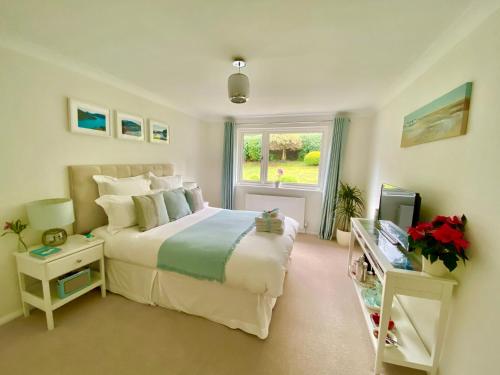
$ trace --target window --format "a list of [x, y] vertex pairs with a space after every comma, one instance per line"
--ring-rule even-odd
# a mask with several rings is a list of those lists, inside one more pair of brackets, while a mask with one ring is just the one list
[[243, 134], [243, 144], [244, 162], [242, 166], [242, 179], [245, 181], [260, 182], [261, 178], [261, 170], [262, 148], [262, 134], [250, 134]]
[[323, 172], [322, 153], [326, 127], [312, 127], [310, 128], [273, 128], [264, 130], [260, 129], [244, 128], [238, 129], [238, 182], [242, 184], [251, 184], [270, 185], [279, 180], [282, 185], [306, 188], [317, 188], [321, 186]]

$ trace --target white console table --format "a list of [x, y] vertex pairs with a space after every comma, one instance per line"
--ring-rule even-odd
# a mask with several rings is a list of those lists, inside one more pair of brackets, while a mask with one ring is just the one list
[[[353, 279], [355, 287], [369, 331], [370, 338], [376, 352], [374, 374], [380, 374], [382, 362], [423, 370], [432, 375], [436, 375], [443, 342], [453, 288], [458, 283], [452, 279], [434, 277], [422, 272], [420, 259], [415, 253], [409, 253], [399, 246], [394, 244], [393, 238], [406, 239], [406, 234], [393, 225], [391, 226], [392, 236], [386, 237], [380, 231], [380, 223], [385, 227], [391, 223], [365, 219], [353, 218], [348, 261], [348, 276], [353, 277], [350, 270], [355, 242], [357, 241], [371, 264], [376, 276], [383, 285], [378, 340], [372, 333], [374, 326], [370, 317], [370, 311], [365, 307], [361, 293], [362, 287]], [[417, 330], [412, 323], [398, 299], [399, 295], [409, 296], [440, 301], [440, 307], [437, 330], [434, 340], [430, 348], [425, 346]], [[395, 322], [398, 346], [386, 347], [385, 342], [389, 319]]]

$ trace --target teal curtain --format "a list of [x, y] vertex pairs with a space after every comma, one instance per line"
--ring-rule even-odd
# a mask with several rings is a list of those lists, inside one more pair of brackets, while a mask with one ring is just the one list
[[344, 135], [350, 120], [345, 117], [336, 117], [333, 122], [331, 145], [329, 161], [325, 187], [321, 217], [321, 221], [319, 238], [329, 240], [334, 238], [335, 208], [336, 207], [338, 187], [340, 182], [340, 172], [342, 152], [342, 148], [344, 140]]
[[222, 186], [222, 208], [229, 209], [233, 209], [234, 181], [234, 138], [235, 124], [233, 120], [225, 122], [224, 133], [223, 165]]

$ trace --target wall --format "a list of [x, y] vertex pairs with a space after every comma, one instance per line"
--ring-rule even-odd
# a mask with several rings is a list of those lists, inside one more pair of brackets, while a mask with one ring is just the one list
[[[351, 120], [346, 137], [343, 159], [341, 176], [342, 180], [359, 186], [363, 191], [367, 191], [368, 176], [367, 171], [371, 147], [372, 117], [365, 115], [358, 115], [352, 114], [348, 116]], [[307, 224], [307, 232], [314, 234], [319, 233], [323, 195], [321, 191], [313, 191], [283, 188], [278, 189], [267, 187], [237, 186], [235, 194], [235, 205], [237, 209], [244, 209], [245, 201], [245, 197], [246, 193], [277, 195], [298, 197], [302, 197], [306, 198], [305, 221]], [[324, 116], [313, 116], [291, 117], [268, 117], [264, 120], [247, 119], [239, 120], [238, 124], [267, 122], [320, 121], [325, 121]]]
[[223, 156], [224, 122], [222, 119], [219, 121], [206, 124], [203, 149], [205, 149], [204, 154], [204, 167], [201, 172], [202, 180], [207, 182], [203, 186], [203, 193], [205, 200], [209, 201], [210, 205], [214, 207], [221, 207], [222, 178]]
[[[428, 219], [437, 214], [451, 215], [465, 213], [469, 220], [466, 236], [471, 241], [470, 260], [465, 267], [461, 266], [453, 275], [458, 279], [459, 285], [454, 294], [453, 309], [439, 374], [454, 375], [483, 374], [498, 373], [498, 366], [495, 360], [498, 354], [498, 319], [500, 315], [499, 282], [500, 262], [498, 240], [498, 228], [500, 172], [498, 165], [500, 158], [500, 70], [498, 64], [500, 60], [500, 12], [497, 11], [380, 111], [377, 115], [369, 192], [369, 215], [377, 205], [379, 185], [383, 182], [388, 182], [418, 191], [422, 196], [422, 219]], [[474, 82], [467, 135], [406, 148], [399, 147], [404, 116], [414, 110], [467, 81]], [[433, 320], [436, 311], [435, 306], [407, 303], [416, 323], [422, 326]], [[426, 332], [424, 337], [428, 342], [430, 332]]]
[[347, 134], [343, 158], [341, 176], [342, 180], [351, 184], [359, 186], [366, 197], [368, 190], [369, 177], [368, 168], [370, 161], [373, 138], [373, 127], [374, 117], [367, 115], [361, 115], [353, 114], [349, 116], [351, 119]]
[[[17, 218], [26, 219], [24, 203], [43, 198], [69, 196], [66, 166], [74, 164], [138, 163], [174, 162], [178, 173], [199, 179], [201, 186], [208, 185], [207, 161], [220, 151], [209, 147], [202, 147], [207, 129], [206, 124], [192, 117], [71, 71], [7, 49], [0, 49], [0, 102], [2, 106], [0, 113], [0, 179], [0, 223]], [[139, 115], [163, 120], [171, 126], [171, 145], [161, 145], [76, 134], [68, 132], [67, 109], [67, 96]], [[15, 236], [7, 236], [0, 239], [0, 323], [9, 319], [19, 312], [20, 306], [14, 257], [10, 254], [16, 249]], [[26, 235], [29, 242], [36, 243], [40, 234], [28, 229]], [[212, 201], [212, 194], [217, 194], [207, 188], [207, 199]]]

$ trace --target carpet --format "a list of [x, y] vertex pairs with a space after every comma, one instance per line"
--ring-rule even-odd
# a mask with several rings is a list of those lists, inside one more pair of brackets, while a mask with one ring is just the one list
[[[279, 298], [274, 310], [268, 338], [264, 341], [238, 330], [233, 330], [207, 320], [178, 312], [136, 303], [111, 293], [103, 300], [97, 290], [79, 298], [54, 312], [56, 329], [50, 332], [46, 330], [45, 317], [41, 311], [33, 310], [29, 318], [21, 317], [0, 327], [0, 373], [8, 375], [45, 374], [96, 374], [231, 375], [235, 374], [284, 375], [361, 375], [373, 373], [374, 353], [352, 283], [346, 275], [347, 250], [339, 247], [334, 242], [321, 240], [311, 235], [299, 235], [295, 245], [283, 296]], [[422, 375], [425, 373], [395, 366], [385, 366], [385, 375]]]

